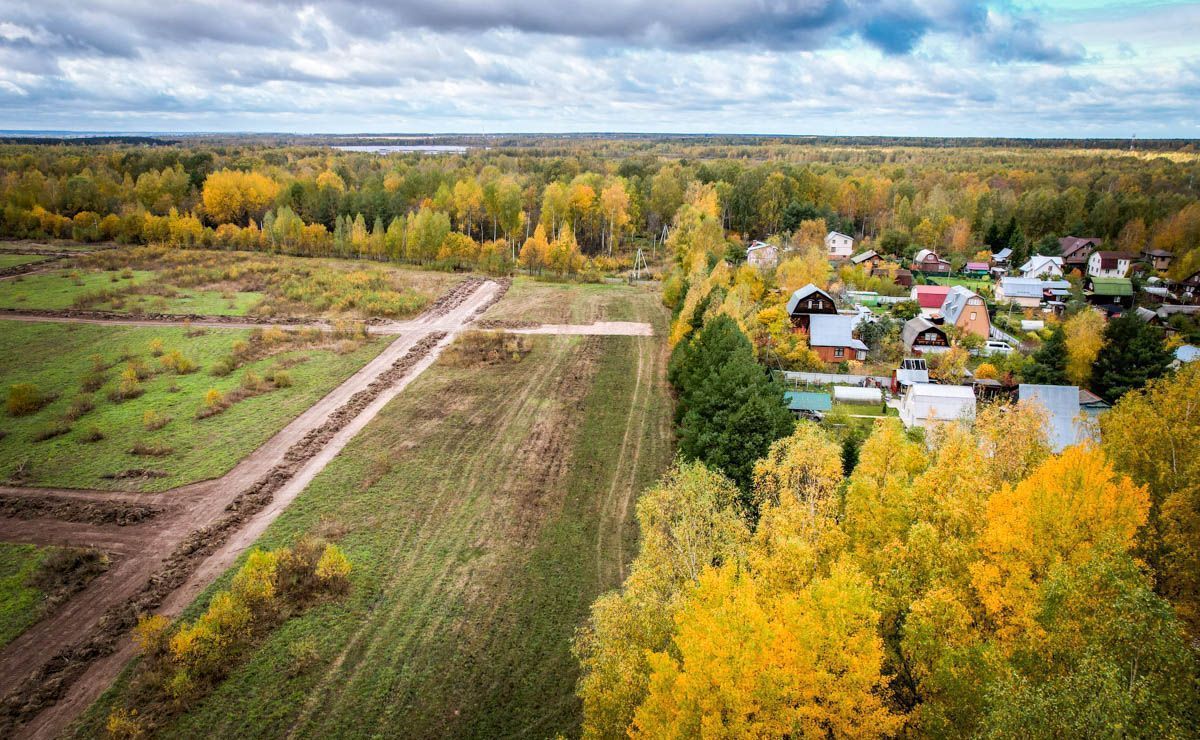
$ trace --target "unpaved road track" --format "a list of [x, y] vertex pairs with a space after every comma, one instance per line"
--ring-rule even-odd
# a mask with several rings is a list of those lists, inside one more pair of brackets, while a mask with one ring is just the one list
[[[221, 478], [156, 494], [143, 494], [140, 500], [161, 508], [153, 517], [135, 525], [94, 524], [45, 518], [0, 518], [0, 539], [50, 544], [91, 544], [114, 553], [114, 564], [79, 594], [0, 650], [0, 695], [5, 696], [6, 717], [0, 717], [0, 736], [55, 737], [108, 686], [134, 651], [126, 634], [109, 650], [91, 647], [106, 628], [106, 615], [142, 598], [167, 565], [194, 541], [203, 541], [205, 532], [236, 513], [246, 493], [268, 487], [267, 505], [243, 520], [238, 519], [225, 540], [190, 569], [183, 584], [163, 595], [155, 611], [175, 617], [200, 591], [235, 560], [326, 465], [391, 399], [434, 362], [442, 349], [504, 292], [500, 283], [475, 279], [452, 291], [449, 301], [440, 301], [425, 315], [403, 323], [396, 340], [362, 369], [297, 418]], [[0, 488], [0, 496], [60, 495], [73, 500], [130, 501], [130, 494]], [[298, 461], [291, 459], [298, 448], [316, 452]], [[70, 665], [66, 670], [45, 673], [59, 664]], [[282, 486], [263, 486], [274, 477]], [[334, 432], [327, 439], [320, 434], [326, 428]]]

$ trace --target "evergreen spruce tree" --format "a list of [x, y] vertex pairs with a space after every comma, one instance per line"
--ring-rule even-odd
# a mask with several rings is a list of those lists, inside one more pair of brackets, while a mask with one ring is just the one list
[[1026, 368], [1022, 374], [1026, 383], [1045, 385], [1070, 385], [1066, 372], [1068, 356], [1065, 335], [1062, 325], [1057, 324], [1050, 337], [1033, 355], [1033, 363]]
[[1143, 321], [1132, 312], [1127, 312], [1109, 321], [1104, 333], [1105, 342], [1097, 357], [1092, 378], [1093, 390], [1110, 402], [1114, 402], [1129, 391], [1141, 388], [1149, 381], [1165, 374], [1172, 359], [1172, 353], [1166, 349], [1162, 330]]

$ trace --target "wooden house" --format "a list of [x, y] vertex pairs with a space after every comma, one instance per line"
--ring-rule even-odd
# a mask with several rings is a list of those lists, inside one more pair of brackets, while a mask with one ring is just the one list
[[913, 354], [923, 354], [933, 352], [941, 352], [949, 349], [950, 343], [943, 324], [922, 316], [917, 316], [907, 321], [902, 328], [901, 337], [906, 349]]
[[951, 269], [950, 262], [941, 258], [933, 251], [928, 249], [922, 249], [916, 253], [910, 268], [914, 272], [920, 272], [930, 274], [948, 274]]
[[787, 303], [786, 309], [795, 328], [809, 330], [809, 317], [813, 315], [834, 315], [838, 313], [836, 304], [831, 295], [810, 283], [794, 292]]

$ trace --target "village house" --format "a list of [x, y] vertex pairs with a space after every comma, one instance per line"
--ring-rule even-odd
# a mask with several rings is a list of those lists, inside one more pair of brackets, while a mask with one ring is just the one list
[[1159, 249], [1147, 249], [1142, 251], [1142, 258], [1153, 270], [1161, 272], [1168, 270], [1174, 256], [1171, 252]]
[[1084, 282], [1084, 294], [1090, 304], [1107, 306], [1118, 306], [1122, 308], [1131, 308], [1134, 300], [1134, 291], [1131, 279], [1122, 277], [1089, 277]]
[[990, 336], [991, 327], [990, 318], [984, 300], [977, 294], [961, 286], [953, 286], [942, 303], [940, 311], [946, 323], [956, 327], [965, 334], [974, 334], [986, 339]]
[[928, 249], [922, 249], [915, 254], [910, 268], [914, 273], [919, 272], [933, 274], [948, 274], [951, 269], [950, 262], [941, 258], [933, 251]]
[[878, 253], [873, 250], [868, 250], [849, 258], [852, 265], [862, 265], [869, 272], [873, 270], [881, 264], [882, 258]]
[[810, 283], [794, 292], [788, 302], [787, 311], [796, 330], [807, 332], [809, 346], [824, 362], [837, 363], [849, 360], [865, 360], [868, 347], [864, 342], [854, 337], [853, 332], [860, 319], [856, 316], [838, 314], [835, 301], [829, 294]]
[[922, 358], [905, 358], [892, 373], [891, 393], [896, 394], [906, 390], [912, 385], [918, 383], [928, 384], [930, 380], [926, 360]]
[[848, 259], [852, 255], [854, 247], [854, 239], [847, 235], [834, 231], [830, 231], [825, 238], [825, 245], [828, 257], [831, 259], [839, 260]]
[[1063, 257], [1054, 256], [1034, 255], [1019, 268], [1022, 278], [1041, 278], [1042, 276], [1059, 277], [1063, 276]]
[[786, 306], [787, 311], [794, 327], [798, 329], [808, 330], [810, 317], [815, 314], [830, 315], [837, 315], [836, 303], [830, 294], [810, 283], [792, 293]]
[[990, 267], [987, 262], [971, 261], [966, 263], [963, 269], [963, 274], [974, 277], [986, 277], [990, 271]]
[[950, 291], [950, 286], [928, 285], [915, 285], [910, 296], [919, 304], [923, 316], [930, 317], [934, 315], [940, 315], [942, 305]]
[[1009, 265], [1012, 255], [1013, 250], [1006, 247], [994, 253], [991, 258], [991, 263], [994, 268], [998, 268], [1006, 272], [1010, 265]]
[[1046, 281], [1026, 278], [1008, 277], [1002, 277], [995, 289], [995, 298], [998, 303], [1014, 303], [1024, 308], [1037, 308], [1045, 301], [1059, 301], [1069, 294], [1071, 284], [1065, 280], [1054, 280]]
[[1126, 277], [1133, 262], [1137, 258], [1133, 254], [1125, 252], [1105, 251], [1095, 251], [1090, 255], [1087, 265], [1087, 275], [1093, 277]]
[[1082, 274], [1086, 269], [1087, 264], [1092, 252], [1102, 246], [1102, 239], [1094, 237], [1080, 237], [1068, 236], [1059, 239], [1060, 250], [1066, 270], [1077, 270]]
[[907, 429], [916, 426], [926, 428], [942, 423], [974, 420], [976, 411], [976, 398], [970, 386], [912, 383], [902, 396], [899, 408], [900, 419]]
[[911, 271], [901, 268], [897, 268], [894, 273], [890, 272], [892, 268], [887, 265], [882, 265], [871, 270], [871, 277], [891, 278], [894, 284], [900, 287], [911, 288], [913, 284], [913, 276]]
[[941, 321], [935, 321], [922, 316], [917, 316], [907, 321], [902, 328], [901, 335], [902, 342], [909, 353], [920, 354], [942, 352], [949, 349], [950, 343]]
[[753, 241], [746, 251], [746, 261], [748, 265], [761, 269], [771, 269], [777, 266], [779, 261], [779, 248], [773, 245], [759, 241]]
[[1048, 416], [1048, 437], [1052, 451], [1058, 453], [1067, 447], [1091, 439], [1094, 425], [1088, 421], [1109, 408], [1102, 400], [1076, 386], [1020, 384], [1018, 388], [1018, 403], [1035, 404], [1043, 408]]

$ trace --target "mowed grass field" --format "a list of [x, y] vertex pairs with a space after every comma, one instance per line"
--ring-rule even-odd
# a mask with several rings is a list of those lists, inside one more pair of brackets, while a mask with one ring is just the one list
[[661, 294], [656, 290], [612, 284], [586, 284], [572, 285], [560, 283], [541, 282], [527, 277], [517, 277], [503, 300], [483, 315], [484, 320], [513, 321], [560, 324], [587, 324], [596, 321], [646, 321], [650, 305], [661, 300]]
[[50, 549], [24, 544], [0, 543], [0, 647], [4, 646], [36, 621], [40, 615], [39, 605], [43, 597], [42, 591], [29, 583]]
[[41, 255], [27, 255], [12, 253], [0, 253], [0, 269], [43, 261], [48, 258]]
[[[0, 321], [0, 395], [7, 396], [13, 384], [30, 383], [56, 399], [30, 415], [15, 416], [0, 408], [0, 480], [40, 486], [137, 490], [160, 490], [221, 475], [381, 351], [387, 339], [375, 338], [334, 351], [334, 342], [288, 350], [249, 363], [220, 378], [210, 372], [219, 360], [229, 355], [235, 343], [249, 339], [249, 330], [213, 329], [194, 337], [183, 327], [145, 327]], [[195, 416], [210, 388], [226, 395], [239, 387], [248, 372], [261, 376], [284, 366], [292, 384], [235, 403], [222, 413], [201, 420]], [[142, 396], [118, 402], [109, 398], [130, 360], [117, 360], [125, 355], [156, 373], [142, 382]], [[152, 343], [158, 341], [164, 354], [177, 350], [199, 367], [194, 373], [179, 375], [163, 369], [159, 358], [152, 355]], [[97, 358], [106, 366], [103, 385], [89, 394], [82, 387]], [[89, 398], [94, 407], [71, 422], [63, 417], [80, 396]], [[118, 480], [101, 477], [134, 469], [151, 470], [162, 475]], [[137, 443], [171, 449], [163, 456], [134, 455], [130, 452]], [[68, 424], [68, 432], [38, 442], [35, 437], [54, 424]], [[159, 429], [146, 428], [147, 411], [172, 419]], [[104, 439], [87, 441], [91, 430], [99, 430]]]
[[[580, 707], [573, 693], [579, 670], [570, 653], [570, 640], [597, 594], [617, 586], [636, 548], [636, 496], [668, 467], [673, 451], [670, 398], [665, 380], [665, 310], [640, 290], [620, 289], [607, 294], [605, 312], [654, 322], [657, 337], [536, 337], [532, 352], [518, 363], [458, 368], [440, 360], [383, 410], [270, 527], [258, 544], [275, 548], [308, 531], [337, 537], [354, 565], [352, 591], [343, 601], [321, 605], [277, 629], [217, 690], [162, 731], [168, 737], [544, 737], [578, 734]], [[85, 717], [75, 731], [83, 738], [99, 734], [108, 711], [126, 689], [123, 678]], [[188, 613], [195, 614], [215, 589], [229, 585], [226, 573]], [[577, 299], [591, 300], [586, 288]]]
[[[112, 292], [146, 284], [155, 278], [155, 272], [146, 270], [128, 271], [98, 271], [61, 269], [0, 281], [0, 308], [17, 309], [59, 310], [73, 308], [80, 296], [97, 295], [103, 291]], [[132, 294], [88, 302], [88, 310], [113, 310], [134, 313], [158, 313], [243, 316], [262, 299], [263, 293], [251, 291], [224, 291], [187, 289], [178, 291], [172, 296]]]

